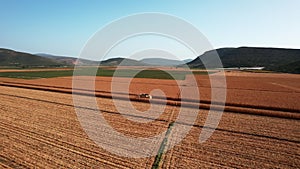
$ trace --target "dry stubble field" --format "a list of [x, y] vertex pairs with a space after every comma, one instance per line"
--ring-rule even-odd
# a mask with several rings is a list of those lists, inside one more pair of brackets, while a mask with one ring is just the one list
[[[299, 103], [300, 93], [300, 75], [270, 74], [236, 73], [229, 72], [227, 76], [227, 102], [236, 108], [241, 107], [241, 111], [225, 111], [218, 127], [210, 139], [200, 145], [198, 139], [208, 113], [205, 109], [193, 110], [198, 116], [195, 124], [184, 124], [180, 123], [175, 125], [189, 125], [193, 128], [182, 141], [172, 149], [163, 154], [158, 165], [161, 168], [263, 168], [296, 168], [300, 166], [300, 119], [268, 116], [273, 113], [286, 113], [299, 115], [300, 107]], [[67, 77], [58, 78], [27, 80], [1, 78], [1, 84], [14, 84], [14, 86], [0, 85], [1, 140], [0, 163], [2, 168], [52, 168], [56, 167], [71, 168], [153, 168], [156, 158], [128, 158], [112, 154], [100, 147], [90, 140], [81, 127], [74, 110], [71, 94], [52, 91], [44, 91], [27, 88], [20, 88], [24, 83], [45, 88], [52, 88], [69, 91], [72, 83], [71, 78]], [[176, 120], [179, 108], [174, 106], [167, 106], [163, 114], [152, 122], [144, 124], [130, 121], [119, 114], [110, 98], [96, 98], [106, 120], [118, 131], [128, 136], [135, 137], [145, 137], [154, 136], [166, 130], [171, 122]], [[156, 88], [163, 90], [168, 97], [177, 98], [179, 90], [174, 81], [166, 80], [142, 79], [134, 79], [130, 87], [130, 93], [135, 94], [148, 92]], [[210, 84], [207, 76], [202, 75], [197, 77], [201, 100], [210, 101]], [[97, 77], [96, 90], [110, 92], [111, 79], [106, 77]], [[143, 111], [149, 107], [149, 103], [132, 102], [135, 108]], [[243, 106], [254, 111], [266, 113], [262, 116], [242, 111]], [[166, 147], [179, 138], [171, 132]], [[135, 119], [149, 118], [147, 114], [142, 114]], [[119, 83], [125, 82], [126, 78], [119, 78]], [[117, 148], [126, 148], [126, 145], [121, 145]], [[89, 77], [82, 77], [83, 82]], [[129, 104], [125, 100], [124, 105]], [[106, 144], [110, 144], [109, 140]]]

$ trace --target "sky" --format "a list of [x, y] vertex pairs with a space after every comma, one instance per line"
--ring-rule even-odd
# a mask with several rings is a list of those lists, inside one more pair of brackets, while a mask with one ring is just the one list
[[[156, 12], [168, 14], [181, 18], [193, 25], [205, 35], [214, 48], [248, 46], [267, 47], [300, 48], [300, 0], [216, 0], [212, 1], [192, 0], [187, 1], [179, 0], [153, 0], [149, 1], [133, 0], [91, 0], [87, 1], [81, 0], [0, 0], [1, 5], [0, 16], [1, 21], [0, 32], [0, 47], [31, 53], [46, 53], [55, 55], [78, 56], [86, 43], [94, 34], [106, 25], [119, 18], [137, 13], [152, 12]], [[180, 59], [192, 58], [192, 54], [173, 42], [174, 52], [178, 54]], [[173, 43], [153, 37], [152, 41], [155, 40], [168, 44]]]

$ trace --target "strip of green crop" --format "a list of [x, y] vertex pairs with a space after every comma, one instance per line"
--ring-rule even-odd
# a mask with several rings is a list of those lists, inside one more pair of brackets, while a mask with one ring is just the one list
[[[118, 71], [116, 71], [112, 69], [98, 69], [96, 73], [94, 69], [90, 69], [86, 68], [84, 69], [76, 70], [76, 75], [85, 76], [95, 76], [118, 77], [124, 77], [141, 78], [162, 79], [167, 79], [184, 80], [186, 75], [191, 73], [190, 72], [184, 71], [172, 71], [170, 72], [171, 74], [162, 70], [145, 70], [139, 71], [141, 70], [126, 69]], [[49, 78], [60, 77], [73, 76], [73, 70], [58, 70], [54, 71], [43, 71], [11, 72], [2, 72], [0, 73], [0, 77], [18, 78], [27, 79]]]
[[171, 122], [168, 127], [168, 129], [162, 142], [159, 149], [157, 154], [155, 158], [155, 160], [152, 166], [152, 169], [156, 169], [159, 168], [160, 163], [162, 159], [162, 156], [164, 152], [165, 148], [167, 145], [169, 137], [171, 131], [173, 126], [174, 126], [174, 122]]

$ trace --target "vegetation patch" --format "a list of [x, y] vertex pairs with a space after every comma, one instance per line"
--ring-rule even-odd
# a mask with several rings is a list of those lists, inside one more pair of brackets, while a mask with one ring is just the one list
[[165, 148], [167, 145], [169, 136], [173, 126], [174, 126], [174, 122], [171, 122], [168, 127], [168, 129], [165, 135], [165, 137], [163, 141], [160, 146], [159, 151], [158, 149], [158, 154], [156, 155], [155, 160], [152, 166], [152, 169], [156, 169], [159, 168], [160, 163], [162, 159], [162, 156], [164, 152]]
[[0, 73], [0, 77], [16, 78], [29, 79], [47, 78], [60, 77], [67, 76], [71, 76], [73, 75], [73, 71], [71, 70], [64, 70], [62, 71], [43, 71], [25, 72], [2, 72]]
[[[128, 77], [141, 78], [162, 79], [167, 79], [184, 80], [186, 75], [191, 73], [188, 71], [170, 71], [166, 72], [162, 70], [154, 70], [148, 69], [140, 71], [141, 70], [135, 69], [124, 69], [116, 71], [117, 70], [112, 69], [98, 68], [96, 74], [95, 72], [95, 68], [81, 68], [77, 70], [76, 71], [76, 75], [81, 76], [100, 76], [113, 77], [111, 76], [120, 77]], [[69, 76], [73, 76], [73, 70], [55, 70], [51, 71], [47, 70], [48, 71], [38, 71], [10, 72], [2, 72], [0, 73], [0, 77], [16, 78], [29, 79], [48, 78], [61, 77]]]

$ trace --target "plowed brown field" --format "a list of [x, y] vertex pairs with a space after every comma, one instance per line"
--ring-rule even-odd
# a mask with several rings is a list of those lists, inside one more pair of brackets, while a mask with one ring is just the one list
[[[252, 105], [279, 108], [295, 109], [300, 110], [300, 104], [298, 104], [300, 89], [300, 75], [282, 74], [260, 73], [246, 73], [241, 72], [237, 73], [226, 73], [227, 91], [227, 98], [226, 102], [229, 104], [246, 105]], [[130, 89], [130, 93], [134, 94], [145, 93], [150, 93], [151, 90], [156, 89], [161, 89], [169, 97], [178, 98], [179, 88], [176, 82], [172, 80], [148, 79], [136, 78], [131, 80]], [[30, 80], [20, 79], [0, 78], [0, 82], [16, 82], [29, 84], [42, 85], [48, 87], [61, 87], [72, 88], [72, 77], [59, 77], [61, 78], [37, 79]], [[196, 75], [196, 79], [198, 84], [201, 100], [209, 101], [211, 97], [210, 84], [209, 77], [205, 75]], [[110, 92], [112, 79], [111, 77], [96, 77], [95, 81], [96, 85], [95, 90]], [[117, 83], [120, 85], [128, 82], [128, 78], [115, 78]], [[79, 80], [84, 82], [92, 79], [89, 77], [80, 77]], [[218, 78], [217, 73], [212, 76]]]
[[[186, 137], [172, 149], [162, 155], [158, 167], [165, 168], [298, 168], [300, 164], [300, 107], [299, 103], [300, 97], [300, 75], [237, 73], [227, 73], [227, 106], [218, 127], [212, 136], [205, 143], [199, 143], [199, 135], [203, 128], [208, 112], [210, 97], [210, 85], [208, 77], [203, 75], [197, 77], [201, 99], [206, 104], [201, 109], [191, 108], [198, 116], [195, 123], [178, 123], [174, 125], [191, 126], [192, 128]], [[151, 168], [155, 165], [156, 157], [142, 158], [131, 158], [119, 156], [111, 153], [100, 147], [89, 138], [80, 125], [75, 112], [71, 92], [72, 80], [68, 77], [28, 80], [0, 78], [0, 143], [0, 168], [120, 168]], [[166, 106], [163, 113], [157, 118], [153, 119], [146, 114], [142, 114], [132, 117], [131, 112], [119, 114], [111, 98], [102, 96], [110, 95], [111, 78], [105, 77], [96, 77], [96, 89], [100, 95], [96, 99], [99, 107], [108, 123], [117, 131], [131, 137], [145, 138], [157, 135], [167, 130], [170, 123], [176, 120], [179, 109], [177, 100], [179, 89], [174, 81], [168, 80], [142, 79], [133, 79], [129, 90], [134, 100], [134, 94], [145, 93], [158, 88], [165, 92], [171, 104]], [[146, 111], [149, 107], [149, 103], [136, 100], [132, 103], [137, 110]], [[180, 136], [172, 135], [172, 129], [171, 134], [168, 138], [167, 147], [177, 140]], [[141, 123], [128, 120], [127, 116], [133, 118], [137, 121], [146, 119], [154, 121], [147, 123]], [[118, 82], [123, 83], [129, 79], [119, 77]], [[81, 81], [87, 81], [90, 77], [81, 77]], [[125, 105], [129, 102], [121, 99], [120, 103]], [[153, 101], [161, 102], [160, 98], [154, 97]], [[126, 148], [126, 145], [119, 145], [119, 150]], [[136, 149], [136, 153], [144, 152], [144, 149]], [[80, 92], [89, 93], [89, 91], [76, 90]], [[108, 127], [103, 124], [103, 132]], [[45, 89], [54, 89], [49, 92]], [[84, 110], [90, 107], [83, 107]], [[219, 74], [215, 74], [216, 79]], [[192, 102], [188, 104], [196, 104]]]

